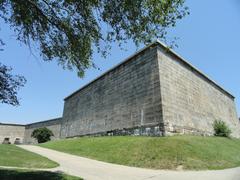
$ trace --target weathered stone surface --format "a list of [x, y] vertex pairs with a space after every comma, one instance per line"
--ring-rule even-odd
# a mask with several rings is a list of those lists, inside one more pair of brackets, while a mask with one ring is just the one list
[[214, 120], [221, 120], [227, 123], [233, 132], [231, 136], [240, 137], [240, 126], [233, 97], [224, 90], [191, 66], [183, 61], [178, 57], [168, 52], [159, 46], [158, 51], [158, 55], [160, 83], [162, 98], [163, 119], [166, 133], [169, 134], [173, 133], [192, 134], [213, 135], [213, 124]]
[[24, 139], [24, 143], [27, 144], [33, 144], [37, 143], [36, 139], [32, 138], [31, 135], [32, 133], [35, 129], [45, 127], [52, 131], [54, 135], [55, 136], [51, 137], [51, 140], [54, 140], [59, 139], [60, 132], [61, 118], [58, 118], [49, 120], [46, 121], [38, 122], [26, 125], [25, 128]]
[[[156, 124], [155, 126], [153, 125], [139, 126], [130, 128], [116, 129], [109, 131], [93, 133], [78, 135], [77, 135], [73, 137], [90, 136], [125, 136], [163, 136], [163, 131], [160, 130], [160, 126], [161, 127], [164, 125], [160, 125]], [[70, 136], [66, 138], [73, 138]]]
[[55, 119], [44, 121], [38, 122], [26, 125], [14, 124], [4, 124], [0, 123], [0, 144], [2, 144], [3, 143], [5, 138], [9, 138], [10, 143], [13, 144], [17, 143], [32, 144], [37, 143], [37, 142], [33, 137], [32, 139], [31, 135], [34, 129], [44, 127], [46, 127], [52, 131], [54, 135], [55, 136], [51, 137], [51, 140], [54, 140], [59, 139], [61, 122], [61, 118], [57, 118]]
[[61, 129], [61, 138], [70, 137], [88, 134], [94, 134], [98, 133], [144, 126], [160, 126], [162, 123], [161, 101], [159, 76], [156, 47], [151, 47], [135, 56], [99, 78], [68, 98], [65, 102], [64, 108], [63, 119]]
[[[213, 131], [212, 125], [214, 120], [223, 120], [228, 124], [233, 132], [233, 137], [240, 137], [240, 125], [238, 120], [234, 101], [234, 97], [198, 70], [189, 64], [175, 53], [165, 47], [161, 43], [156, 42], [130, 58], [71, 95], [65, 99], [63, 119], [61, 127], [61, 138], [85, 135], [108, 134], [120, 134], [159, 135], [171, 135], [172, 133], [185, 134], [212, 135]], [[151, 127], [159, 127], [158, 134], [153, 134]]]
[[19, 139], [20, 143], [23, 143], [24, 136], [25, 126], [21, 125], [9, 124], [1, 124], [0, 122], [0, 144], [2, 144], [5, 138], [9, 138], [9, 142], [12, 144], [14, 144], [17, 138]]

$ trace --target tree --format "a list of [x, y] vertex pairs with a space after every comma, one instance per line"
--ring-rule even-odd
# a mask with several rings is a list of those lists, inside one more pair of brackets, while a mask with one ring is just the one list
[[0, 102], [9, 104], [14, 105], [14, 106], [19, 105], [19, 101], [17, 97], [17, 93], [20, 87], [22, 87], [25, 83], [26, 81], [24, 77], [22, 76], [17, 75], [13, 75], [10, 73], [12, 69], [0, 63]]
[[41, 128], [39, 128], [34, 130], [31, 135], [31, 137], [35, 138], [36, 140], [37, 138], [38, 143], [43, 143], [51, 140], [51, 136], [55, 136], [54, 135], [52, 132], [52, 131], [45, 127]]
[[168, 28], [174, 26], [177, 20], [182, 18], [188, 13], [188, 9], [184, 5], [184, 0], [134, 0], [132, 1], [126, 0], [37, 0], [0, 0], [0, 16], [5, 22], [9, 24], [16, 33], [18, 40], [30, 46], [33, 42], [37, 44], [44, 60], [49, 61], [56, 59], [61, 66], [70, 69], [77, 68], [79, 76], [83, 76], [86, 69], [95, 65], [91, 60], [94, 49], [106, 57], [111, 42], [117, 42], [120, 46], [125, 40], [132, 39], [138, 45], [141, 43], [148, 43], [157, 38], [165, 40]]
[[[189, 13], [188, 8], [184, 6], [184, 0], [91, 0], [0, 0], [0, 18], [12, 28], [16, 34], [16, 39], [30, 47], [34, 44], [38, 47], [41, 57], [46, 61], [56, 60], [64, 69], [77, 70], [79, 76], [82, 77], [86, 69], [92, 67], [96, 67], [92, 59], [92, 55], [94, 51], [99, 52], [104, 58], [108, 53], [112, 42], [116, 42], [120, 46], [130, 38], [137, 46], [141, 43], [148, 43], [155, 39], [167, 40], [167, 29], [176, 25], [177, 20], [181, 19]], [[1, 39], [0, 43], [3, 43]]]

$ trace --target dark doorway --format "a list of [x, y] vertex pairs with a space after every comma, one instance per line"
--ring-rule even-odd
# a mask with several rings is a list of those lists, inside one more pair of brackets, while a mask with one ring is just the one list
[[21, 144], [21, 142], [20, 138], [16, 138], [14, 142], [14, 144]]
[[11, 144], [10, 139], [11, 138], [4, 138], [4, 140], [2, 144]]

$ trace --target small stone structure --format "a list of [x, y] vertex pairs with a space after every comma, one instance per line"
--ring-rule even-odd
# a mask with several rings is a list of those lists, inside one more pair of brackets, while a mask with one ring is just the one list
[[31, 135], [34, 130], [34, 129], [39, 128], [46, 127], [52, 131], [54, 135], [55, 136], [51, 137], [51, 140], [54, 140], [59, 139], [60, 130], [61, 122], [61, 118], [55, 118], [57, 119], [46, 120], [48, 121], [43, 121], [25, 125], [15, 124], [6, 124], [0, 123], [0, 144], [4, 143], [7, 144], [6, 142], [9, 141], [9, 143], [14, 144], [34, 144], [38, 142], [33, 138], [32, 139]]
[[36, 143], [31, 137], [32, 130], [41, 127], [46, 127], [53, 131], [54, 135], [53, 139], [90, 135], [136, 135], [159, 136], [179, 134], [213, 135], [213, 124], [214, 120], [221, 120], [227, 123], [232, 131], [232, 136], [240, 138], [240, 124], [238, 119], [233, 95], [232, 95], [204, 74], [187, 62], [181, 57], [158, 41], [156, 41], [138, 52], [72, 94], [65, 99], [63, 117], [51, 120], [31, 124], [24, 126], [19, 126], [15, 125], [9, 126], [0, 124], [0, 143], [6, 138], [10, 138], [11, 144], [17, 138], [21, 138], [21, 142], [28, 143]]
[[2, 144], [5, 140], [5, 143], [10, 142], [8, 143], [14, 144], [23, 143], [24, 137], [25, 127], [24, 125], [16, 124], [10, 124], [0, 123], [0, 144]]

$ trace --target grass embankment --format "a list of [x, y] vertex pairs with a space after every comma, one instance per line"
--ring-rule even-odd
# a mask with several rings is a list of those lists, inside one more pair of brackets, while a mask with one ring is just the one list
[[83, 179], [71, 176], [64, 174], [51, 172], [41, 171], [37, 171], [19, 170], [12, 170], [0, 169], [0, 179], [3, 180], [81, 180]]
[[51, 168], [56, 167], [59, 165], [58, 164], [46, 158], [39, 155], [25, 150], [18, 147], [14, 145], [0, 145], [0, 166], [11, 166], [16, 167], [35, 168]]
[[211, 137], [185, 136], [161, 137], [162, 138], [154, 137], [130, 137], [127, 136], [123, 137], [88, 137], [55, 141], [42, 144], [40, 146], [68, 153], [77, 155], [108, 162], [125, 165], [157, 169], [175, 169], [180, 166], [184, 169], [198, 170], [211, 169], [209, 170], [229, 168], [240, 166], [240, 140], [223, 138]]

